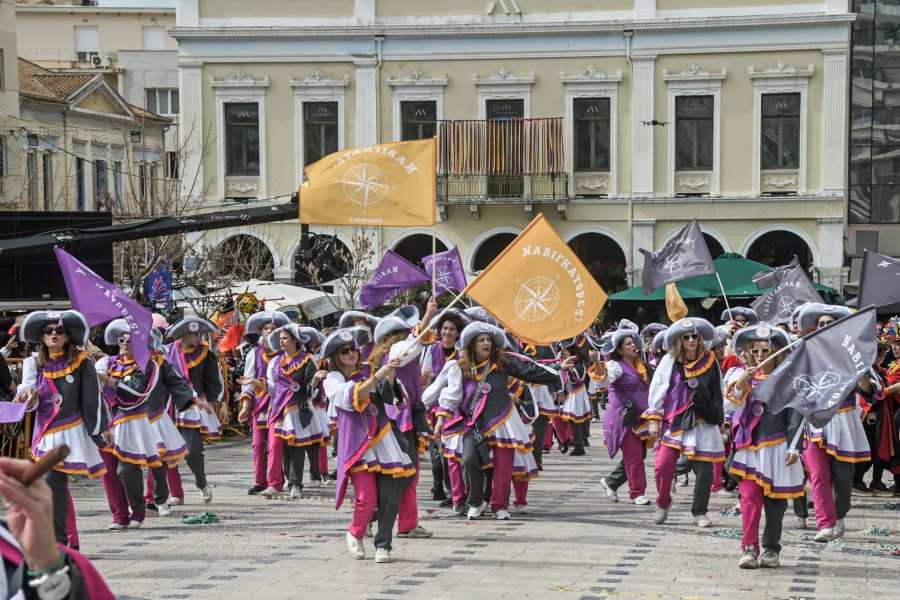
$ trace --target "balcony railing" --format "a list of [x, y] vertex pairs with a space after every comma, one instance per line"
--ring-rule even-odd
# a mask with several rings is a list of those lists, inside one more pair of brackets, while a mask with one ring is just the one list
[[538, 118], [531, 119], [452, 120], [438, 121], [438, 137], [437, 194], [438, 200], [445, 203], [458, 203], [495, 201], [502, 203], [560, 201], [568, 197], [568, 175], [565, 167], [563, 118]]

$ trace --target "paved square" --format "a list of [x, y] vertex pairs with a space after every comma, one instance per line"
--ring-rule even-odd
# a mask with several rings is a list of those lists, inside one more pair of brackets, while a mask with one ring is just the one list
[[[430, 472], [425, 471], [419, 485], [421, 523], [435, 532], [431, 539], [394, 539], [393, 564], [374, 564], [371, 539], [366, 539], [367, 559], [359, 562], [347, 557], [344, 540], [352, 505], [348, 501], [339, 513], [333, 510], [333, 486], [306, 490], [302, 501], [266, 500], [245, 493], [252, 484], [250, 441], [207, 446], [207, 471], [214, 495], [213, 504], [203, 506], [186, 465], [181, 466], [187, 497], [185, 506], [174, 507], [171, 519], [150, 514], [141, 530], [116, 532], [105, 529], [111, 520], [100, 481], [72, 484], [83, 548], [120, 598], [265, 598], [270, 599], [351, 598], [358, 599], [419, 598], [478, 600], [484, 598], [532, 598], [570, 600], [613, 598], [675, 598], [782, 599], [895, 598], [900, 577], [900, 556], [891, 556], [883, 546], [900, 546], [900, 537], [868, 537], [862, 532], [872, 526], [900, 530], [900, 512], [883, 508], [890, 499], [854, 498], [845, 539], [826, 546], [812, 542], [813, 531], [785, 530], [781, 569], [745, 571], [738, 568], [740, 518], [717, 514], [737, 502], [726, 498], [711, 499], [712, 529], [700, 530], [692, 525], [689, 500], [692, 487], [678, 489], [667, 525], [657, 526], [650, 523], [654, 505], [640, 507], [629, 504], [623, 487], [619, 504], [610, 503], [598, 480], [612, 468], [596, 426], [586, 457], [570, 457], [555, 450], [545, 457], [545, 471], [531, 484], [529, 512], [502, 523], [486, 517], [469, 523], [430, 500]], [[220, 525], [181, 525], [180, 515], [214, 510], [221, 520]], [[654, 498], [651, 455], [648, 461], [649, 497]]]

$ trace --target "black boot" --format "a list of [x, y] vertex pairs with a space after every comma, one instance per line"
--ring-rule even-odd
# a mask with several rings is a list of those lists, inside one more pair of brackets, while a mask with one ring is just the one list
[[442, 501], [447, 499], [447, 496], [443, 486], [443, 472], [441, 468], [432, 468], [433, 480], [433, 484], [431, 490], [433, 500], [438, 501]]

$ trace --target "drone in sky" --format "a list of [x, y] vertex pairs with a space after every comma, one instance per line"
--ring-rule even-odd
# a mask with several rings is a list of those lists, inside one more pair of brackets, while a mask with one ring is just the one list
[[669, 123], [664, 121], [659, 121], [655, 119], [648, 121], [641, 121], [642, 124], [646, 126], [662, 126], [664, 127]]

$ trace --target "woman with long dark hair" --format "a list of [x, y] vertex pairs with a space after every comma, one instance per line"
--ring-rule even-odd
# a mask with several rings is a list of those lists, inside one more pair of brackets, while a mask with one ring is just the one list
[[[550, 384], [558, 380], [559, 373], [555, 368], [505, 354], [506, 338], [502, 330], [487, 323], [471, 323], [461, 334], [462, 357], [456, 364], [447, 366], [448, 371], [447, 384], [440, 393], [439, 401], [441, 408], [435, 426], [435, 436], [441, 435], [445, 429], [452, 431], [458, 429], [463, 431], [462, 467], [465, 484], [468, 491], [469, 519], [481, 516], [487, 507], [483, 499], [483, 469], [492, 464], [493, 470], [491, 497], [491, 511], [498, 520], [509, 520], [508, 503], [513, 473], [515, 452], [530, 453], [533, 447], [532, 436], [523, 423], [510, 396], [508, 385], [508, 376], [525, 381]], [[568, 370], [575, 364], [575, 357], [569, 357], [561, 362], [560, 369]]]
[[584, 456], [592, 413], [590, 401], [588, 394], [588, 385], [591, 379], [589, 371], [591, 365], [588, 342], [585, 335], [580, 335], [561, 342], [560, 360], [565, 360], [571, 357], [574, 361], [573, 367], [561, 375], [562, 381], [562, 392], [565, 398], [560, 408], [560, 416], [564, 423], [570, 427], [572, 432], [572, 440], [574, 447], [570, 456]]

